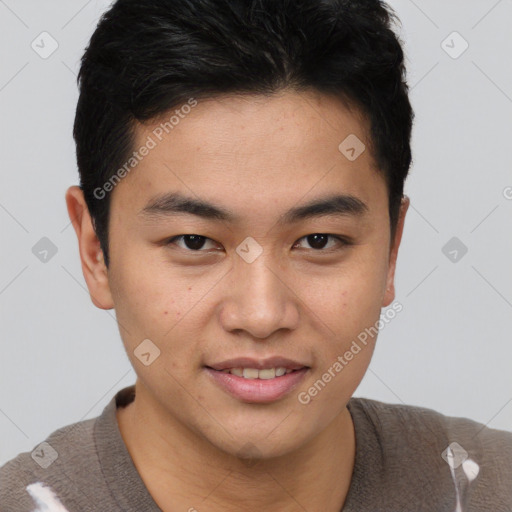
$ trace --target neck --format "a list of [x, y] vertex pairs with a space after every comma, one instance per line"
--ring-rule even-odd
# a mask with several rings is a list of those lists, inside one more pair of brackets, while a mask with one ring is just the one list
[[117, 419], [123, 440], [146, 487], [161, 510], [167, 512], [176, 510], [220, 512], [239, 511], [242, 503], [244, 511], [255, 511], [274, 509], [286, 512], [310, 510], [322, 510], [326, 512], [340, 512], [349, 489], [355, 458], [355, 434], [352, 420], [348, 408], [344, 407], [331, 423], [310, 442], [295, 451], [282, 456], [269, 459], [242, 460], [213, 446], [210, 442], [163, 413], [137, 380], [135, 401], [127, 406], [117, 410]]

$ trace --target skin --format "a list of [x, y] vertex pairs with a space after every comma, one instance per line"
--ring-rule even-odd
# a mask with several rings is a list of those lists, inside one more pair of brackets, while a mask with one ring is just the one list
[[[287, 91], [271, 96], [225, 96], [200, 102], [114, 189], [111, 196], [110, 265], [107, 271], [80, 188], [69, 187], [65, 200], [78, 238], [82, 268], [93, 303], [101, 309], [115, 308], [122, 340], [137, 375], [135, 402], [117, 412], [117, 420], [125, 443], [144, 482], [159, 507], [164, 511], [307, 510], [340, 511], [348, 492], [355, 459], [355, 437], [352, 419], [346, 405], [368, 368], [377, 338], [373, 338], [308, 404], [300, 404], [297, 393], [308, 390], [366, 328], [376, 325], [382, 308], [390, 305], [395, 298], [394, 278], [397, 255], [409, 201], [404, 197], [394, 240], [390, 240], [387, 192], [383, 175], [377, 169], [368, 149], [352, 163], [337, 148], [349, 134], [355, 134], [368, 145], [368, 125], [355, 109], [350, 111], [337, 99], [316, 93]], [[311, 366], [302, 384], [288, 395], [270, 404], [242, 402], [220, 389], [205, 372], [204, 365], [237, 356], [261, 358], [279, 354]], [[154, 194], [178, 191], [232, 210], [241, 218], [236, 224], [202, 219], [189, 214], [149, 219], [138, 214]], [[291, 208], [336, 192], [356, 195], [369, 207], [364, 217], [319, 217], [288, 225], [277, 224], [278, 217]], [[246, 263], [235, 250], [248, 235], [257, 241], [264, 251], [253, 263]], [[143, 339], [150, 339], [161, 350], [160, 356], [147, 367], [133, 354]], [[345, 246], [330, 237], [324, 249], [314, 249], [306, 237], [317, 232], [352, 238], [353, 244]], [[182, 239], [166, 246], [164, 241], [184, 233], [209, 237], [200, 252], [193, 252]], [[137, 148], [141, 146], [159, 121], [137, 125]]]

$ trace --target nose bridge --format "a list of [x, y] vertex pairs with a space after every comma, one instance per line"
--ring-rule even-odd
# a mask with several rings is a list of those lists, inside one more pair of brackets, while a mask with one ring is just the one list
[[266, 254], [262, 254], [254, 261], [250, 263], [243, 261], [238, 261], [236, 267], [237, 281], [246, 283], [245, 291], [250, 293], [242, 294], [249, 303], [253, 301], [266, 303], [273, 299], [278, 299], [281, 294], [282, 281], [279, 277], [279, 272], [276, 268], [276, 258], [271, 255], [270, 251]]
[[275, 263], [276, 259], [272, 256], [271, 251], [263, 251], [253, 262], [248, 262], [241, 258], [236, 262], [235, 266], [237, 294], [239, 303], [250, 310], [252, 305], [255, 311], [252, 314], [259, 314], [267, 316], [271, 314], [275, 315], [281, 307], [281, 303], [284, 297], [283, 290], [281, 290], [282, 284], [275, 269], [276, 265]]
[[294, 328], [298, 318], [298, 314], [293, 299], [293, 295], [284, 282], [284, 277], [279, 276], [279, 267], [277, 259], [269, 249], [268, 251], [262, 251], [254, 260], [244, 259], [243, 255], [235, 260], [230, 285], [231, 291], [230, 295], [231, 299], [225, 306], [224, 324], [226, 329], [232, 330], [237, 329], [245, 330], [255, 337], [263, 338], [269, 336], [273, 331], [283, 328]]

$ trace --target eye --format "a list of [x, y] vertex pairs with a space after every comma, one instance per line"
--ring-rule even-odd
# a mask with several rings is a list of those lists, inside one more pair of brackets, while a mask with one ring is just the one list
[[[301, 240], [305, 240], [310, 246], [313, 250], [319, 251], [324, 250], [328, 251], [329, 250], [336, 249], [336, 246], [341, 247], [348, 245], [350, 245], [350, 241], [339, 236], [329, 234], [317, 233], [315, 234], [308, 235], [300, 239], [295, 243], [294, 248]], [[329, 238], [335, 240], [334, 244], [328, 245]]]
[[[311, 249], [318, 252], [323, 251], [327, 252], [351, 244], [350, 240], [336, 235], [316, 233], [303, 237], [296, 242], [293, 247], [297, 247], [303, 239], [310, 245], [304, 249]], [[213, 245], [210, 249], [216, 249], [214, 241], [207, 237], [195, 234], [187, 234], [175, 236], [166, 241], [166, 245], [175, 245], [188, 252], [207, 252], [208, 248], [204, 246], [209, 243]], [[329, 238], [333, 242], [329, 246]]]
[[[173, 237], [166, 242], [166, 245], [177, 245], [181, 248], [190, 252], [207, 252], [201, 250], [204, 246], [206, 241], [212, 242], [213, 244], [213, 240], [203, 236], [194, 234], [186, 234], [184, 235], [180, 235]], [[176, 243], [177, 241], [183, 241], [183, 246]]]

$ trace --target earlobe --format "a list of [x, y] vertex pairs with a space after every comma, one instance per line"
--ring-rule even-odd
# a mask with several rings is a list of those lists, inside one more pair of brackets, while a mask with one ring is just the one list
[[93, 224], [82, 190], [77, 186], [70, 186], [66, 192], [65, 197], [68, 213], [78, 239], [80, 257], [83, 274], [90, 294], [91, 299], [95, 306], [101, 309], [112, 309], [114, 306], [109, 284], [108, 275], [108, 271], [104, 262], [101, 248], [99, 240], [96, 235]]
[[382, 307], [386, 307], [391, 304], [395, 297], [394, 279], [399, 246], [401, 242], [403, 230], [405, 222], [405, 218], [410, 204], [410, 200], [408, 196], [404, 195], [401, 202], [399, 216], [395, 232], [394, 240], [391, 241], [390, 248], [391, 246], [390, 253], [388, 271], [386, 284], [386, 288], [382, 303]]

